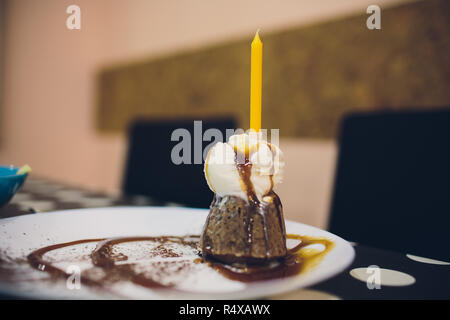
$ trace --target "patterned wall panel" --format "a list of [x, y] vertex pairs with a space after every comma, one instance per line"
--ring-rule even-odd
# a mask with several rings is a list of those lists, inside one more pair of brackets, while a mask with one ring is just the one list
[[[301, 27], [270, 34], [261, 33], [264, 44], [263, 63], [263, 126], [267, 128], [280, 128], [281, 136], [331, 138], [335, 136], [339, 121], [344, 113], [354, 110], [393, 109], [406, 107], [421, 108], [433, 108], [450, 104], [450, 0], [428, 0], [409, 3], [381, 10], [382, 30], [367, 30], [366, 24], [367, 15], [363, 9], [361, 14], [314, 25]], [[101, 71], [98, 78], [99, 91], [97, 112], [98, 128], [103, 131], [122, 131], [136, 116], [166, 117], [177, 116], [195, 116], [199, 118], [210, 115], [231, 114], [236, 116], [244, 129], [249, 125], [250, 43], [253, 35], [249, 35], [248, 39], [175, 55], [109, 67]]]

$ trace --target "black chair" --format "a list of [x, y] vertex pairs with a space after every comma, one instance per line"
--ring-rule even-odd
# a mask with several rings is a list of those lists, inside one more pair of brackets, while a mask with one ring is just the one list
[[433, 258], [450, 261], [449, 237], [450, 233], [450, 109], [439, 109], [434, 111], [375, 112], [349, 115], [342, 123], [339, 141], [339, 151], [333, 196], [330, 215], [329, 230], [351, 241], [376, 247]]
[[[211, 203], [213, 196], [204, 177], [203, 168], [203, 161], [199, 164], [194, 164], [194, 139], [199, 137], [194, 135], [194, 119], [184, 119], [148, 120], [142, 119], [136, 121], [130, 126], [128, 152], [123, 183], [123, 192], [125, 196], [141, 195], [150, 197], [158, 202], [172, 202], [192, 207], [207, 208]], [[175, 129], [186, 129], [191, 135], [191, 164], [174, 164], [171, 158], [172, 148], [181, 142], [170, 140]], [[201, 136], [208, 128], [218, 128], [222, 133], [225, 140], [226, 135], [226, 129], [236, 129], [236, 122], [232, 117], [218, 118], [203, 119]], [[202, 141], [200, 145], [202, 152], [205, 147], [209, 147], [210, 141]]]

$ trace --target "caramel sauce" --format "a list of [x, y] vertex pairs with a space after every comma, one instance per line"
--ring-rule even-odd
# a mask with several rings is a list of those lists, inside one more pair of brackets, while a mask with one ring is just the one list
[[[291, 234], [286, 237], [290, 239], [300, 240], [301, 242], [293, 248], [289, 249], [288, 253], [285, 257], [274, 260], [269, 260], [262, 264], [226, 264], [216, 261], [202, 261], [207, 263], [213, 268], [224, 276], [229, 279], [247, 283], [257, 281], [278, 279], [282, 278], [289, 277], [308, 272], [318, 265], [325, 256], [334, 246], [333, 242], [325, 238], [316, 238]], [[307, 246], [318, 244], [325, 246], [323, 250], [311, 249]]]
[[[96, 248], [90, 253], [90, 258], [94, 266], [103, 270], [105, 275], [103, 280], [94, 280], [81, 273], [81, 282], [92, 287], [108, 290], [108, 284], [120, 281], [130, 281], [137, 285], [150, 289], [166, 289], [177, 290], [174, 284], [165, 284], [133, 269], [133, 263], [125, 263], [128, 257], [114, 252], [114, 246], [128, 242], [153, 241], [160, 243], [159, 249], [151, 253], [163, 258], [172, 256], [169, 251], [164, 249], [174, 244], [180, 244], [197, 250], [200, 236], [190, 235], [182, 237], [172, 236], [150, 237], [134, 237], [103, 239], [87, 239], [52, 245], [38, 249], [29, 254], [27, 258], [29, 263], [33, 268], [50, 274], [53, 279], [67, 279], [70, 275], [55, 265], [49, 260], [45, 259], [44, 255], [54, 250], [91, 242], [97, 242]], [[318, 264], [321, 260], [334, 246], [333, 242], [324, 238], [315, 238], [297, 235], [288, 235], [287, 238], [301, 241], [298, 245], [288, 250], [288, 254], [284, 257], [276, 260], [271, 260], [263, 264], [253, 265], [233, 264], [229, 265], [211, 260], [206, 260], [200, 257], [188, 262], [184, 261], [172, 272], [181, 272], [184, 268], [188, 270], [192, 264], [203, 263], [217, 271], [225, 277], [229, 279], [247, 283], [257, 281], [272, 279], [278, 279], [297, 275], [308, 271]], [[319, 251], [306, 248], [313, 244], [320, 244], [324, 245], [324, 250]]]

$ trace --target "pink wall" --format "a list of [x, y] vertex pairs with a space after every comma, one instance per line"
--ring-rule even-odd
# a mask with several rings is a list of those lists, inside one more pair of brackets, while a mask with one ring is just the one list
[[[27, 0], [6, 1], [5, 20], [5, 48], [4, 101], [1, 125], [0, 163], [21, 165], [28, 162], [33, 168], [35, 176], [42, 176], [87, 188], [115, 192], [119, 189], [125, 148], [125, 137], [118, 135], [102, 135], [95, 130], [95, 74], [103, 66], [138, 58], [152, 56], [209, 45], [236, 38], [248, 37], [249, 42], [256, 28], [261, 28], [263, 33], [296, 25], [309, 23], [354, 12], [363, 12], [372, 1], [361, 0], [347, 1], [324, 0], [318, 1], [286, 0], [282, 1], [236, 0], [221, 1], [217, 0], [135, 0], [131, 1], [111, 0]], [[325, 224], [335, 156], [335, 145], [329, 141], [315, 141], [288, 140], [280, 142], [288, 162], [286, 181], [279, 191], [288, 217], [321, 226]], [[81, 30], [68, 30], [65, 25], [66, 9], [71, 3], [81, 6]], [[376, 1], [382, 5], [401, 1]]]

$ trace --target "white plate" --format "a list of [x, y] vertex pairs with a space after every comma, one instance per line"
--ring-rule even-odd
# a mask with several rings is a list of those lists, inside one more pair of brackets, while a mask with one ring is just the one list
[[[35, 249], [53, 244], [85, 239], [130, 236], [147, 236], [200, 234], [209, 210], [171, 207], [115, 207], [111, 208], [81, 209], [51, 212], [4, 219], [0, 219], [0, 252], [6, 253], [11, 259], [22, 258]], [[206, 274], [199, 279], [199, 288], [194, 288], [192, 293], [183, 294], [163, 293], [141, 288], [122, 288], [129, 298], [179, 299], [244, 299], [265, 297], [316, 284], [341, 272], [350, 265], [354, 257], [354, 250], [348, 242], [333, 234], [314, 227], [291, 221], [286, 221], [287, 233], [327, 238], [335, 243], [334, 247], [316, 267], [308, 272], [288, 278], [250, 283], [243, 283], [226, 279], [208, 267], [213, 274]], [[44, 286], [38, 281], [19, 286], [0, 283], [1, 292], [32, 298], [111, 298], [88, 290], [68, 290], [64, 285], [60, 287], [53, 285]]]

